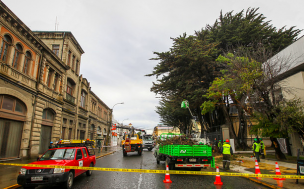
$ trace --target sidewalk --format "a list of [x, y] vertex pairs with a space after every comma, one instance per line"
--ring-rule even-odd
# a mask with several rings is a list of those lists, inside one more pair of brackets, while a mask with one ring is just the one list
[[[17, 184], [17, 177], [19, 173], [21, 167], [15, 166], [8, 166], [0, 165], [0, 188], [15, 188], [19, 188], [19, 185], [15, 185]], [[97, 148], [95, 151], [96, 159], [101, 158], [105, 156], [113, 153], [120, 150], [122, 148], [118, 146], [112, 147], [108, 146], [104, 146], [102, 152], [98, 152]], [[1, 161], [0, 162], [1, 163], [10, 163], [27, 164], [36, 161], [36, 159], [29, 159], [25, 160], [17, 159], [19, 160]], [[9, 186], [13, 186], [14, 184], [14, 187], [11, 187]]]
[[[281, 161], [274, 160], [268, 159], [261, 159], [261, 162], [258, 163], [260, 168], [261, 174], [275, 174], [275, 163], [277, 162], [279, 166], [280, 171], [282, 175], [296, 175], [297, 171], [296, 170], [296, 166], [298, 166], [294, 163], [288, 163]], [[299, 180], [297, 185], [295, 179], [288, 179], [284, 180], [280, 183], [272, 178], [261, 178], [261, 180], [259, 180], [255, 178], [247, 178], [253, 181], [264, 185], [270, 188], [285, 188], [300, 189], [304, 188], [304, 180], [300, 179]], [[231, 167], [230, 165], [231, 172], [250, 173], [255, 173], [255, 158], [243, 157], [231, 161]], [[223, 166], [219, 164], [219, 168]]]

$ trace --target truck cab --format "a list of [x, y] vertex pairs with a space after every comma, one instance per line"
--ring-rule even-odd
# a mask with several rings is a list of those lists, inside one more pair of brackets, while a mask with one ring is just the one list
[[134, 128], [132, 128], [129, 134], [125, 134], [124, 139], [122, 142], [122, 144], [123, 156], [127, 156], [128, 151], [129, 152], [133, 152], [137, 151], [139, 156], [140, 155], [142, 154], [143, 147], [142, 149], [143, 144], [143, 140], [141, 139], [139, 135], [134, 132]]
[[145, 136], [144, 134], [142, 138], [143, 140], [143, 149], [148, 149], [150, 152], [154, 147], [155, 145], [153, 140], [153, 136], [149, 134], [145, 134]]

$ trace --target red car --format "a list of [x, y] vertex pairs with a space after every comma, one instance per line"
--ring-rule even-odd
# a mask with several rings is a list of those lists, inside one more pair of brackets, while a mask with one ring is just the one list
[[[40, 185], [63, 185], [66, 189], [70, 189], [73, 184], [73, 179], [78, 176], [85, 172], [87, 176], [91, 176], [92, 172], [91, 170], [81, 170], [77, 169], [73, 170], [72, 169], [56, 168], [45, 168], [42, 166], [41, 168], [33, 167], [25, 167], [27, 166], [21, 168], [17, 179], [17, 183], [23, 186], [24, 189], [32, 189]], [[47, 151], [35, 162], [29, 164], [49, 165], [68, 166], [90, 167], [94, 167], [96, 163], [96, 159], [95, 155], [91, 155], [89, 149], [83, 144], [75, 145], [77, 144], [72, 144], [68, 145], [62, 145], [62, 147], [50, 149]]]

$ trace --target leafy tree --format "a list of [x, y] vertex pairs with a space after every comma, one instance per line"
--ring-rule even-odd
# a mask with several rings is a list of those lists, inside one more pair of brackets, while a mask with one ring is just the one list
[[[201, 95], [204, 91], [208, 89], [210, 83], [215, 78], [214, 58], [217, 52], [213, 43], [208, 43], [204, 40], [198, 40], [196, 36], [188, 36], [186, 34], [173, 39], [173, 46], [170, 51], [161, 53], [155, 52], [157, 56], [156, 58], [152, 58], [152, 60], [159, 60], [158, 64], [154, 69], [153, 73], [145, 76], [156, 76], [157, 80], [157, 83], [153, 83], [151, 90], [157, 94], [161, 95], [163, 98], [157, 111], [162, 118], [162, 120], [174, 125], [173, 126], [179, 125], [183, 128], [189, 127], [191, 117], [189, 113], [185, 113], [185, 110], [180, 110], [180, 104], [183, 99], [188, 99], [193, 114], [197, 115], [202, 126], [203, 119], [200, 115], [200, 105], [204, 100]], [[176, 104], [172, 106], [171, 101]], [[173, 113], [169, 113], [170, 110]]]
[[[151, 91], [162, 96], [165, 101], [161, 102], [157, 110], [163, 120], [169, 122], [166, 114], [170, 113], [170, 123], [175, 124], [180, 122], [180, 114], [175, 113], [179, 106], [174, 106], [170, 103], [177, 103], [179, 99], [188, 99], [191, 111], [198, 116], [201, 125], [206, 125], [210, 130], [215, 125], [221, 125], [226, 122], [230, 127], [231, 136], [237, 140], [239, 146], [246, 133], [247, 126], [240, 127], [238, 137], [233, 129], [229, 111], [230, 107], [239, 104], [237, 107], [240, 124], [246, 124], [246, 111], [248, 111], [246, 105], [246, 100], [248, 96], [246, 90], [250, 84], [245, 84], [241, 85], [236, 80], [228, 82], [231, 86], [236, 85], [239, 93], [232, 90], [222, 93], [222, 98], [218, 98], [216, 103], [213, 99], [209, 102], [206, 95], [209, 88], [214, 81], [221, 85], [222, 80], [215, 78], [220, 78], [226, 74], [220, 70], [227, 70], [227, 65], [222, 63], [214, 63], [218, 56], [230, 51], [234, 53], [238, 51], [240, 46], [247, 51], [248, 55], [260, 48], [258, 46], [262, 44], [266, 50], [275, 53], [284, 48], [293, 42], [301, 31], [292, 27], [288, 29], [285, 27], [278, 29], [271, 25], [270, 21], [266, 21], [266, 17], [262, 14], [258, 12], [259, 8], [249, 8], [245, 11], [243, 10], [235, 14], [233, 11], [224, 14], [221, 12], [219, 17], [213, 25], [208, 25], [200, 30], [189, 36], [185, 34], [176, 38], [172, 38], [173, 45], [168, 52], [154, 52], [156, 58], [150, 59], [159, 61], [151, 74], [145, 76], [156, 76], [157, 82], [153, 84]], [[260, 56], [256, 56], [255, 62], [260, 63], [268, 55], [259, 50]], [[253, 77], [248, 70], [243, 70], [244, 73], [243, 80]], [[269, 93], [263, 93], [264, 89], [261, 89], [259, 95], [265, 97]], [[201, 113], [200, 105], [203, 104], [203, 116], [199, 116]], [[272, 108], [271, 103], [267, 102], [270, 109]], [[238, 56], [246, 59], [247, 55]], [[189, 115], [185, 115], [189, 121], [190, 119]], [[226, 80], [224, 86], [228, 86]], [[254, 63], [249, 60], [249, 64]], [[231, 76], [235, 73], [230, 72]], [[182, 124], [188, 124], [186, 121]]]

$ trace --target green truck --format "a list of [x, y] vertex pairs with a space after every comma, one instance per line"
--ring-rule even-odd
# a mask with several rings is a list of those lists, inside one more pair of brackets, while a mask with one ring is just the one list
[[[156, 158], [157, 164], [159, 164], [161, 160], [162, 161], [166, 161], [168, 165], [170, 170], [172, 170], [176, 168], [189, 168], [192, 170], [197, 171], [201, 170], [201, 168], [213, 167], [214, 169], [215, 165], [214, 162], [214, 158], [212, 155], [212, 147], [208, 145], [201, 145], [203, 144], [195, 145], [179, 145], [175, 144], [169, 145], [161, 145], [157, 144], [155, 148], [155, 150], [154, 154]], [[181, 134], [165, 133], [164, 133], [160, 135], [160, 140], [164, 140], [171, 137], [178, 136]]]

